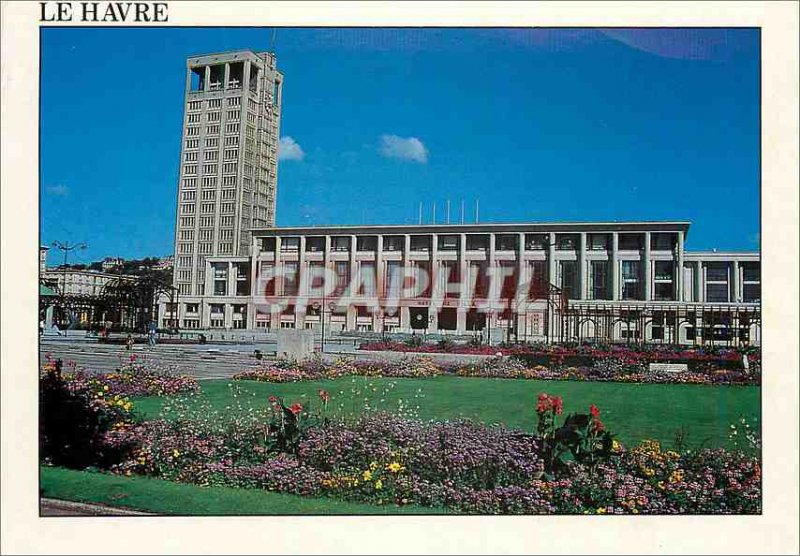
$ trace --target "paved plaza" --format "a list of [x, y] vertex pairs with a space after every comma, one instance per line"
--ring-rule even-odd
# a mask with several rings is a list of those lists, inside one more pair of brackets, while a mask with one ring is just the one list
[[[190, 374], [201, 380], [229, 378], [238, 372], [257, 366], [265, 359], [273, 359], [277, 344], [275, 340], [248, 344], [158, 344], [151, 349], [145, 344], [135, 344], [129, 352], [124, 345], [106, 344], [76, 336], [75, 338], [43, 338], [40, 344], [40, 355], [74, 363], [81, 369], [94, 372], [110, 372], [116, 369], [133, 354], [145, 361], [164, 366], [177, 372]], [[358, 342], [350, 338], [334, 338], [326, 341], [324, 358], [349, 357], [369, 359], [395, 360], [423, 355], [395, 352], [358, 351]], [[484, 355], [442, 354], [423, 354], [439, 362], [455, 362], [478, 361], [485, 359]], [[254, 354], [257, 349], [264, 355], [260, 362]]]

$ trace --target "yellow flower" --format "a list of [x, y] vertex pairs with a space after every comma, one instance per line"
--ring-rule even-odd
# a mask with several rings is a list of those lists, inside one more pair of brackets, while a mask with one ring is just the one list
[[370, 465], [370, 469], [374, 471], [375, 469], [376, 471], [379, 466], [377, 462], [373, 461]]
[[383, 484], [381, 480], [380, 479], [375, 482], [375, 489], [377, 490], [381, 490], [383, 486]]
[[620, 449], [620, 445], [618, 441], [617, 440], [613, 440], [612, 445], [612, 449], [614, 452], [618, 452]]
[[663, 490], [665, 488], [664, 483], [663, 481], [659, 481], [657, 484], [658, 488], [662, 489]]
[[173, 453], [173, 457], [179, 457], [181, 453], [180, 452], [179, 450], [175, 449], [174, 448], [172, 455]]
[[108, 385], [104, 385], [103, 389], [104, 391], [108, 391], [109, 390], [109, 386]]
[[372, 478], [372, 472], [369, 470], [367, 470], [363, 472], [362, 477], [364, 481], [370, 481]]
[[645, 468], [644, 470], [644, 474], [649, 477], [654, 475], [655, 473], [655, 471], [651, 468]]
[[597, 514], [604, 514], [606, 513], [606, 509], [604, 508], [598, 508], [597, 510]]
[[404, 470], [404, 468], [401, 464], [397, 462], [394, 462], [388, 465], [387, 464], [387, 469], [393, 473], [398, 473]]

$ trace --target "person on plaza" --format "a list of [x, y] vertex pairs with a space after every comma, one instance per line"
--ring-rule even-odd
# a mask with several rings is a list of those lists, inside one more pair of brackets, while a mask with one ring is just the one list
[[148, 346], [153, 348], [156, 344], [156, 327], [155, 322], [151, 321], [148, 328]]
[[126, 341], [126, 349], [130, 351], [133, 347], [134, 341], [131, 334], [128, 334]]

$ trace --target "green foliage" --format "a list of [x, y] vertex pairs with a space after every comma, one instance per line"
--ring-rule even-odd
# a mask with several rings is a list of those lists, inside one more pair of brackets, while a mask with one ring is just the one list
[[118, 406], [110, 404], [102, 399], [93, 399], [88, 391], [72, 391], [62, 376], [62, 367], [60, 359], [40, 377], [40, 458], [44, 461], [52, 464], [71, 468], [108, 467], [120, 461], [132, 447], [126, 445], [111, 447], [104, 442], [105, 434], [126, 419], [127, 412]]
[[417, 335], [413, 335], [404, 342], [406, 346], [411, 347], [419, 347], [423, 345], [423, 338]]
[[271, 396], [270, 401], [272, 406], [271, 419], [267, 427], [266, 443], [271, 451], [296, 454], [301, 439], [309, 428], [319, 423], [320, 419], [298, 403], [287, 406], [282, 398]]

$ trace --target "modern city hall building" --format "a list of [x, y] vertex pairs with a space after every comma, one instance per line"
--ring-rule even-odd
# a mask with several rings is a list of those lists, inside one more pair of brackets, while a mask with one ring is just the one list
[[274, 228], [282, 78], [273, 54], [244, 51], [192, 57], [187, 62], [185, 107], [174, 258], [174, 296], [160, 301], [159, 324], [166, 329], [221, 331], [268, 331], [282, 328], [385, 333], [395, 332], [458, 335], [484, 334], [497, 340], [540, 341], [600, 340], [733, 345], [760, 343], [760, 258], [758, 252], [687, 252], [689, 222], [490, 223]]
[[[254, 329], [301, 328], [321, 330], [324, 321], [329, 331], [416, 332], [469, 336], [489, 329], [500, 330], [498, 338], [520, 341], [562, 341], [588, 339], [682, 343], [754, 344], [760, 342], [760, 261], [757, 252], [694, 252], [685, 250], [689, 222], [600, 222], [596, 223], [551, 223], [271, 228], [253, 231], [249, 255], [206, 257], [206, 293], [201, 299], [177, 300], [163, 316], [162, 326], [176, 325], [181, 329]], [[324, 275], [325, 288], [313, 282]], [[422, 273], [427, 279], [415, 280]]]

